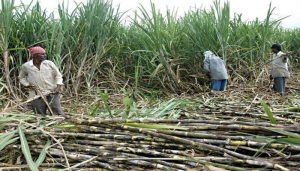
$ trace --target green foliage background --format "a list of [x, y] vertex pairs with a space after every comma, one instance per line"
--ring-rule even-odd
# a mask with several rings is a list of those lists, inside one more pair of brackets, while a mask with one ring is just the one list
[[[258, 20], [243, 22], [241, 15], [230, 16], [230, 7], [228, 3], [222, 4], [218, 1], [214, 2], [210, 10], [199, 9], [186, 13], [184, 17], [176, 18], [176, 12], [168, 10], [166, 17], [158, 11], [153, 4], [150, 12], [141, 6], [129, 24], [123, 24], [121, 19], [124, 14], [120, 12], [109, 2], [98, 0], [90, 0], [85, 4], [79, 4], [75, 10], [71, 11], [62, 3], [58, 8], [58, 17], [54, 17], [53, 13], [48, 13], [37, 3], [26, 6], [16, 6], [13, 0], [1, 0], [0, 15], [0, 50], [2, 55], [5, 51], [10, 51], [10, 75], [16, 91], [20, 86], [17, 80], [18, 71], [20, 66], [29, 59], [27, 48], [34, 45], [39, 45], [47, 48], [48, 58], [58, 64], [64, 75], [66, 86], [70, 92], [77, 93], [83, 90], [93, 90], [97, 87], [105, 86], [114, 89], [120, 89], [125, 85], [132, 86], [134, 90], [149, 89], [169, 90], [175, 92], [187, 90], [189, 85], [193, 85], [196, 78], [201, 85], [203, 81], [202, 68], [203, 52], [207, 50], [213, 51], [224, 58], [230, 67], [232, 76], [237, 72], [247, 80], [257, 77], [264, 67], [254, 68], [269, 60], [270, 45], [276, 42], [282, 44], [285, 51], [292, 51], [294, 56], [300, 55], [300, 29], [285, 29], [280, 26], [281, 19], [272, 21], [272, 15], [275, 8], [271, 6], [266, 12], [266, 18], [262, 21]], [[0, 72], [3, 73], [3, 60], [1, 60], [1, 68]], [[293, 63], [298, 58], [293, 58]]]

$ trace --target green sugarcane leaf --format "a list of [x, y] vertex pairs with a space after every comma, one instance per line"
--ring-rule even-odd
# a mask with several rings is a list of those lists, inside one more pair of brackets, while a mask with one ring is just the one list
[[264, 136], [259, 136], [257, 135], [253, 138], [250, 137], [249, 139], [255, 141], [261, 142], [265, 142], [270, 143], [274, 141], [274, 139]]
[[4, 139], [4, 138], [8, 136], [13, 135], [17, 132], [16, 131], [13, 131], [9, 132], [0, 134], [0, 141]]
[[99, 111], [100, 105], [99, 104], [95, 105], [95, 106], [89, 114], [91, 116], [95, 116], [98, 111]]
[[7, 133], [0, 136], [0, 151], [2, 150], [8, 145], [14, 142], [19, 138], [17, 137], [18, 138], [13, 138], [15, 135], [16, 131], [12, 131], [12, 132]]
[[[11, 144], [15, 142], [19, 139], [19, 137], [15, 137], [15, 138], [9, 140], [5, 142], [4, 141], [4, 145], [3, 143], [0, 148], [1, 148], [0, 151], [6, 147], [6, 146]], [[2, 147], [2, 145], [3, 145], [3, 146]]]
[[270, 139], [266, 142], [268, 143], [260, 147], [257, 151], [253, 156], [253, 157], [257, 157], [258, 155], [262, 154], [264, 149], [270, 145], [272, 143], [276, 142], [276, 140], [275, 139], [271, 140]]
[[97, 92], [98, 96], [99, 95], [102, 100], [102, 101], [107, 102], [108, 102], [109, 98], [109, 96], [107, 92], [102, 92], [98, 87]]
[[275, 132], [279, 134], [285, 135], [293, 138], [300, 138], [300, 134], [295, 133], [279, 129], [269, 128], [264, 128], [270, 131]]
[[106, 102], [108, 101], [109, 97], [109, 95], [105, 93], [101, 93], [101, 99]]
[[21, 147], [23, 154], [25, 157], [27, 163], [29, 167], [32, 171], [38, 171], [38, 168], [36, 164], [33, 160], [32, 157], [28, 144], [27, 140], [23, 131], [23, 129], [21, 125], [18, 129], [19, 134], [21, 143]]
[[42, 150], [37, 160], [36, 159], [36, 164], [38, 168], [41, 164], [42, 164], [46, 157], [47, 151], [50, 146], [51, 142], [48, 140], [46, 144]]
[[151, 124], [135, 123], [125, 123], [124, 125], [137, 128], [146, 128], [151, 129], [164, 130], [168, 129], [183, 130], [188, 130], [188, 128], [177, 126], [170, 125], [158, 124]]
[[289, 144], [296, 145], [300, 146], [300, 138], [293, 138], [289, 137], [291, 138], [281, 138], [276, 140], [276, 142], [285, 143]]
[[126, 107], [131, 106], [132, 102], [132, 100], [129, 96], [125, 96], [123, 99], [123, 103]]
[[123, 99], [123, 103], [125, 107], [125, 114], [124, 119], [127, 119], [129, 115], [131, 107], [133, 102], [131, 98], [129, 96], [125, 96]]
[[300, 112], [300, 107], [292, 107], [294, 108], [289, 108], [288, 111], [291, 112]]
[[[109, 93], [108, 95], [107, 91], [103, 92], [98, 88], [97, 87], [97, 91], [98, 97], [99, 95], [101, 99], [104, 103], [104, 106], [106, 110], [107, 110], [111, 118], [113, 118], [113, 116], [109, 102]], [[99, 106], [95, 108], [94, 108], [93, 112], [95, 112], [94, 115], [96, 112], [97, 111], [98, 111]]]
[[269, 107], [264, 101], [261, 101], [261, 104], [264, 110], [264, 111], [267, 115], [272, 124], [277, 124], [278, 123], [276, 119], [275, 120], [274, 116]]

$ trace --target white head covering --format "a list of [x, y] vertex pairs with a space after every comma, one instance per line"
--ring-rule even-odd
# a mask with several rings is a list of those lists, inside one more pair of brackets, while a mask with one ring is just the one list
[[227, 69], [226, 69], [224, 61], [219, 57], [214, 54], [214, 53], [210, 51], [205, 51], [207, 52], [204, 52], [205, 59], [204, 60], [204, 70], [210, 74], [212, 80], [219, 80], [228, 79]]
[[208, 58], [214, 55], [211, 51], [208, 51], [204, 52], [205, 59], [206, 58]]

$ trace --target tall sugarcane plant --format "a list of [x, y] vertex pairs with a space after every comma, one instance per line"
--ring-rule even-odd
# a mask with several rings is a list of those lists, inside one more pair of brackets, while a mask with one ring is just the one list
[[[179, 79], [176, 75], [176, 64], [174, 68], [174, 66], [176, 59], [178, 61], [180, 56], [176, 52], [183, 34], [183, 30], [180, 24], [176, 21], [175, 17], [176, 13], [169, 10], [167, 11], [167, 15], [165, 16], [156, 9], [155, 5], [151, 2], [151, 10], [147, 11], [143, 6], [140, 6], [135, 18], [133, 20], [135, 32], [134, 33], [139, 44], [135, 44], [135, 47], [131, 48], [132, 50], [141, 52], [141, 60], [151, 64], [149, 69], [147, 66], [148, 72], [152, 77], [159, 77], [161, 82], [165, 82], [166, 81], [170, 83], [169, 86], [175, 93], [180, 86], [180, 82]], [[140, 67], [139, 65], [134, 67]]]
[[17, 6], [13, 1], [1, 0], [0, 23], [1, 55], [5, 58], [1, 64], [3, 79], [9, 92], [17, 91], [18, 83], [17, 76], [20, 65], [30, 59], [26, 49], [31, 46], [38, 45], [46, 47], [48, 58], [56, 63], [63, 72], [67, 89], [71, 93], [78, 95], [81, 91], [86, 90], [91, 94], [98, 86], [120, 90], [125, 86], [134, 87], [135, 92], [146, 89], [169, 90], [173, 92], [184, 91], [193, 83], [194, 79], [201, 83], [206, 79], [201, 75], [202, 69], [203, 51], [211, 50], [226, 60], [227, 65], [232, 69], [231, 76], [240, 78], [244, 81], [251, 80], [258, 78], [264, 67], [256, 69], [257, 63], [263, 64], [269, 57], [269, 47], [273, 42], [282, 43], [284, 50], [293, 51], [295, 55], [299, 52], [299, 29], [285, 29], [279, 26], [282, 19], [271, 20], [275, 9], [270, 3], [265, 20], [244, 21], [241, 14], [230, 15], [230, 4], [214, 1], [210, 9], [192, 9], [182, 16], [178, 16], [175, 10], [169, 10], [164, 14], [157, 9], [152, 2], [150, 10], [141, 5], [131, 19], [126, 19], [127, 23], [123, 24], [121, 17], [128, 15], [119, 11], [118, 7], [114, 7], [111, 2], [103, 0], [88, 1], [84, 4], [80, 3], [75, 9], [70, 9], [63, 3], [58, 6], [58, 11], [48, 12], [37, 2], [26, 5]]
[[[118, 11], [119, 10], [112, 7], [111, 2], [107, 2], [100, 0], [89, 1], [85, 4], [80, 4], [74, 11], [70, 12], [63, 4], [59, 6], [59, 14], [60, 18], [59, 22], [62, 33], [62, 52], [65, 56], [65, 64], [67, 79], [72, 81], [75, 86], [76, 93], [84, 81], [86, 87], [91, 88], [93, 84], [101, 72], [99, 67], [106, 59], [104, 58], [111, 49], [119, 46], [115, 43], [115, 36], [118, 29], [121, 15]], [[76, 68], [76, 72], [72, 71]]]
[[2, 57], [3, 55], [4, 66], [3, 64], [4, 68], [3, 74], [8, 88], [7, 87], [8, 92], [16, 97], [11, 83], [10, 73], [10, 69], [9, 65], [10, 61], [9, 57], [9, 42], [10, 38], [13, 33], [13, 24], [14, 12], [15, 8], [14, 5], [14, 1], [11, 1], [1, 0], [0, 13], [0, 21], [1, 19], [0, 26], [0, 50]]

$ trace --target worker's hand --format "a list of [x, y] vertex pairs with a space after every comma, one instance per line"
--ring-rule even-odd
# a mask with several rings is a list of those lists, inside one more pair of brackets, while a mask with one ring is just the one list
[[64, 85], [57, 85], [56, 90], [55, 88], [55, 93], [60, 93], [61, 94], [62, 93], [64, 89]]

